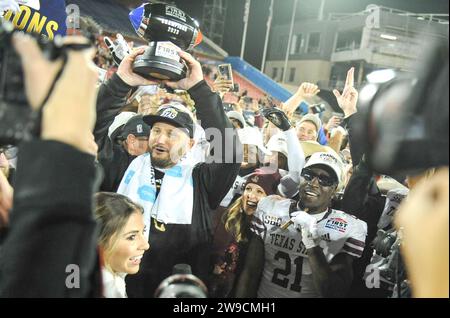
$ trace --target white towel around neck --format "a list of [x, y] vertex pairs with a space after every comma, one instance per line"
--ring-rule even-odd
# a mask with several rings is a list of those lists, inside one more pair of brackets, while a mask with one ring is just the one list
[[[176, 165], [170, 169], [160, 170], [165, 173], [159, 194], [156, 196], [155, 169], [151, 164], [151, 157], [148, 152], [134, 159], [126, 171], [117, 191], [119, 193], [125, 195], [135, 202], [143, 206], [145, 225], [150, 229], [150, 216], [165, 224], [191, 224], [192, 220], [193, 202], [193, 182], [192, 173], [194, 166], [191, 160], [182, 160]], [[150, 233], [147, 229], [146, 233]]]

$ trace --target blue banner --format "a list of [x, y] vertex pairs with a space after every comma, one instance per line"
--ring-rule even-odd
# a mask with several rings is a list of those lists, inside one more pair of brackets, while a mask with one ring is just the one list
[[14, 24], [15, 28], [29, 32], [41, 34], [53, 39], [55, 35], [66, 35], [66, 16], [65, 0], [19, 0], [20, 8], [20, 12], [15, 13], [11, 11], [5, 13], [4, 18]]

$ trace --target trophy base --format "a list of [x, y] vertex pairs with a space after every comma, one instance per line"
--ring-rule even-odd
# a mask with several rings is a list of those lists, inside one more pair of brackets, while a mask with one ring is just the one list
[[149, 46], [144, 53], [136, 58], [133, 64], [133, 71], [146, 79], [151, 79], [177, 81], [186, 77], [187, 69], [186, 65], [182, 62], [177, 61], [173, 58], [174, 54], [171, 54], [170, 58], [162, 56], [160, 49], [159, 51], [157, 42], [151, 42]]

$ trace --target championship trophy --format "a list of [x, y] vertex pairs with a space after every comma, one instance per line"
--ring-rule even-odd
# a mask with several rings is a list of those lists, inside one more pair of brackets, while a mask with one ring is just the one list
[[149, 46], [143, 54], [137, 57], [133, 65], [133, 71], [147, 79], [153, 79], [177, 81], [186, 77], [187, 67], [184, 62], [179, 56], [178, 51], [182, 50], [184, 51], [192, 49], [202, 41], [202, 33], [200, 32], [198, 22], [173, 5], [162, 3], [146, 3], [130, 12], [129, 16], [132, 24], [138, 35], [149, 43]]

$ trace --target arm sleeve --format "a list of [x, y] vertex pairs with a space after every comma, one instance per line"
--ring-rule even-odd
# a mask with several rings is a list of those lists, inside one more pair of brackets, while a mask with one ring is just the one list
[[22, 144], [18, 163], [13, 208], [11, 215], [10, 230], [2, 249], [2, 261], [0, 273], [0, 297], [86, 297], [91, 295], [93, 283], [90, 278], [97, 262], [96, 245], [96, 224], [93, 218], [93, 194], [97, 184], [94, 157], [81, 152], [70, 146], [54, 141], [36, 141]]
[[365, 222], [355, 218], [352, 228], [351, 234], [344, 244], [343, 252], [348, 254], [354, 257], [358, 258], [362, 256], [364, 250], [367, 233], [367, 225]]
[[200, 164], [196, 167], [199, 170], [201, 183], [200, 185], [205, 191], [208, 196], [209, 205], [213, 209], [217, 208], [231, 187], [238, 174], [242, 157], [242, 145], [239, 140], [237, 133], [228, 119], [223, 109], [222, 102], [218, 94], [213, 93], [205, 81], [201, 81], [188, 91], [195, 102], [197, 114], [197, 118], [205, 132], [207, 140], [210, 142], [212, 152], [205, 162]]
[[132, 88], [132, 87], [128, 85], [115, 73], [108, 81], [100, 86], [97, 99], [96, 112], [97, 119], [94, 129], [94, 134], [95, 140], [99, 148], [99, 152], [102, 150], [104, 145], [108, 138], [108, 129], [114, 120], [114, 119], [126, 102], [126, 97]]
[[286, 131], [284, 133], [286, 137], [288, 153], [288, 164], [289, 172], [295, 172], [300, 173], [303, 168], [305, 164], [305, 156], [302, 148], [297, 137], [294, 127]]
[[298, 192], [298, 187], [300, 183], [300, 173], [303, 168], [305, 164], [305, 155], [296, 135], [295, 129], [292, 128], [285, 132], [284, 132], [286, 137], [288, 152], [288, 165], [289, 173], [281, 179], [278, 189], [279, 193], [287, 198], [291, 198], [295, 196]]
[[244, 260], [243, 268], [238, 278], [237, 279], [235, 297], [238, 298], [256, 298], [260, 282], [264, 267], [264, 258], [265, 250], [264, 243], [260, 237], [256, 235], [250, 234], [249, 244], [246, 256]]
[[364, 153], [364, 143], [367, 141], [361, 140], [361, 137], [355, 136], [354, 127], [355, 121], [362, 120], [360, 113], [356, 113], [344, 119], [344, 125], [348, 132], [348, 136], [350, 145], [350, 149], [352, 160], [354, 166], [358, 165], [362, 158]]

